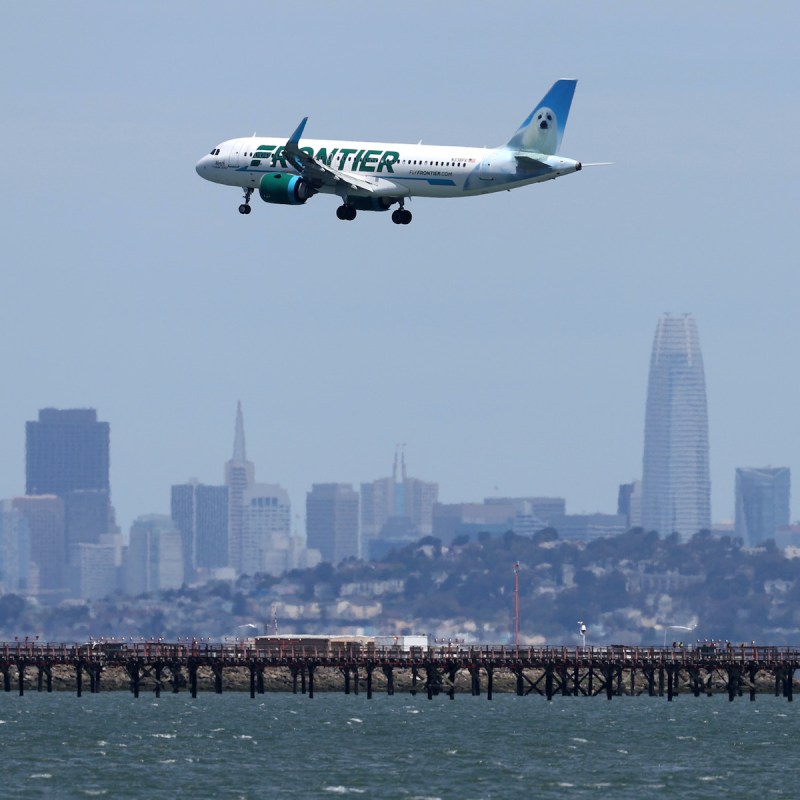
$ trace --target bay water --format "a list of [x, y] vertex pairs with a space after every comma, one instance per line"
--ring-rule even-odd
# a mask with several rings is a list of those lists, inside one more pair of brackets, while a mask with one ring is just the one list
[[134, 697], [121, 691], [79, 697], [66, 693], [0, 694], [0, 771], [4, 795], [16, 798], [242, 798], [331, 798], [339, 796], [404, 800], [597, 797], [618, 798], [800, 798], [800, 704], [761, 694], [755, 703], [743, 698], [679, 696], [674, 702], [649, 697], [557, 697], [550, 703], [540, 697], [496, 694], [492, 700], [458, 694], [456, 698], [376, 694], [371, 701], [362, 694], [317, 693], [314, 698], [278, 692], [251, 699], [247, 693], [201, 694], [193, 701], [188, 694]]

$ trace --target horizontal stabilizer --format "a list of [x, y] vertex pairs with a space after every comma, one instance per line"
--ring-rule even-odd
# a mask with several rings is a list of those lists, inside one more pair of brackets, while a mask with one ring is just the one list
[[528, 155], [517, 154], [516, 159], [520, 164], [522, 166], [528, 169], [536, 169], [549, 168], [549, 165], [545, 162]]

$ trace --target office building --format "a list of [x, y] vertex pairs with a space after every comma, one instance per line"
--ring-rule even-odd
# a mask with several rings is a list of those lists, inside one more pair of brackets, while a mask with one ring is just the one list
[[500, 497], [486, 498], [483, 503], [461, 503], [449, 504], [435, 503], [433, 510], [433, 535], [445, 544], [466, 536], [474, 541], [479, 534], [501, 535], [507, 532], [529, 536], [547, 527], [558, 528], [558, 524], [565, 514], [565, 501], [562, 497]]
[[642, 489], [642, 526], [647, 530], [656, 530], [663, 537], [677, 531], [683, 541], [711, 525], [708, 423], [704, 368], [696, 324], [693, 315], [672, 316], [666, 313], [658, 321], [651, 356], [645, 419]]
[[64, 504], [63, 499], [55, 495], [17, 497], [12, 500], [12, 507], [22, 514], [27, 521], [31, 562], [36, 566], [38, 578], [38, 594], [44, 599], [59, 600], [65, 595], [66, 559], [64, 517]]
[[587, 542], [600, 537], [620, 535], [628, 530], [627, 517], [623, 514], [609, 514], [597, 512], [588, 514], [575, 514], [565, 515], [555, 524], [560, 539], [567, 541], [576, 541]]
[[129, 544], [125, 558], [125, 587], [128, 594], [135, 595], [167, 589], [180, 588], [184, 581], [181, 534], [169, 516], [157, 514], [139, 516], [131, 526]]
[[433, 507], [438, 499], [438, 485], [407, 476], [404, 451], [398, 448], [395, 453], [392, 476], [361, 485], [361, 541], [364, 556], [370, 556], [370, 544], [380, 538], [396, 538], [397, 531], [403, 531], [406, 538], [413, 539], [432, 534], [433, 526]]
[[790, 469], [786, 467], [737, 468], [735, 475], [735, 534], [742, 539], [745, 545], [756, 546], [769, 539], [776, 539], [779, 529], [789, 526], [790, 518]]
[[510, 498], [502, 501], [486, 503], [459, 503], [451, 504], [435, 503], [433, 510], [433, 536], [446, 545], [465, 536], [474, 540], [478, 534], [485, 533], [493, 535], [500, 535], [513, 530], [518, 505]]
[[630, 483], [620, 485], [618, 493], [617, 513], [623, 515], [626, 519], [626, 524], [628, 529], [637, 528], [641, 527], [642, 522], [641, 499], [641, 481], [637, 480]]
[[[83, 557], [77, 565], [72, 563], [72, 555], [79, 552], [74, 546], [81, 544], [98, 545], [104, 535], [116, 531], [113, 509], [110, 500], [110, 428], [108, 423], [99, 421], [95, 409], [61, 409], [48, 408], [39, 410], [38, 420], [26, 422], [26, 495], [31, 496], [57, 496], [63, 503], [63, 528], [60, 542], [53, 544], [62, 562], [59, 570], [61, 586], [54, 586], [51, 582], [57, 572], [52, 565], [42, 572], [40, 563], [40, 589], [45, 590], [68, 589], [81, 583], [74, 576], [74, 568], [82, 569], [87, 562]], [[35, 555], [38, 546], [34, 540], [32, 554], [34, 561], [43, 557], [53, 559], [53, 555]]]
[[319, 550], [324, 561], [336, 564], [347, 558], [358, 558], [360, 554], [359, 539], [359, 497], [350, 484], [325, 483], [327, 484], [314, 484], [306, 499], [306, 519], [307, 547]]
[[227, 567], [229, 562], [228, 533], [228, 486], [208, 486], [195, 481], [190, 481], [185, 484], [171, 486], [171, 518], [181, 533], [185, 578], [188, 582], [201, 575], [211, 574], [215, 570]]
[[69, 554], [68, 583], [71, 594], [75, 597], [92, 600], [108, 597], [121, 588], [122, 578], [122, 563], [123, 543], [121, 534], [103, 534], [98, 543], [88, 543], [82, 542], [71, 545]]
[[249, 574], [264, 573], [278, 576], [294, 566], [294, 561], [296, 545], [291, 534], [291, 509], [288, 495], [284, 489], [277, 485], [256, 483], [248, 486], [243, 495], [243, 507], [241, 545], [242, 572]]
[[96, 411], [92, 409], [77, 409], [61, 410], [50, 408], [39, 410], [38, 421], [26, 422], [26, 495], [42, 495], [51, 494], [61, 496], [76, 490], [95, 490], [109, 492], [109, 447], [110, 431], [108, 422], [98, 422]]
[[30, 536], [28, 522], [24, 514], [8, 500], [2, 500], [0, 504], [0, 593], [28, 593], [31, 589], [29, 577], [31, 563], [30, 558]]

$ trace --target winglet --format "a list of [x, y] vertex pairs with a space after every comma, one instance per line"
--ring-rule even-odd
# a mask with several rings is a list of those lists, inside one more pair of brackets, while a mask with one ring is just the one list
[[302, 119], [302, 120], [294, 132], [290, 137], [287, 144], [297, 145], [303, 133], [306, 124], [308, 120], [307, 116]]

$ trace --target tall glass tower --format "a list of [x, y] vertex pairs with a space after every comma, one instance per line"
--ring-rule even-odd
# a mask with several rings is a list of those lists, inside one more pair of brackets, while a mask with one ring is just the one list
[[664, 313], [658, 321], [651, 357], [646, 408], [642, 484], [642, 524], [645, 530], [656, 530], [664, 537], [676, 531], [684, 541], [711, 524], [708, 423], [704, 370], [696, 324], [693, 315], [672, 316]]

